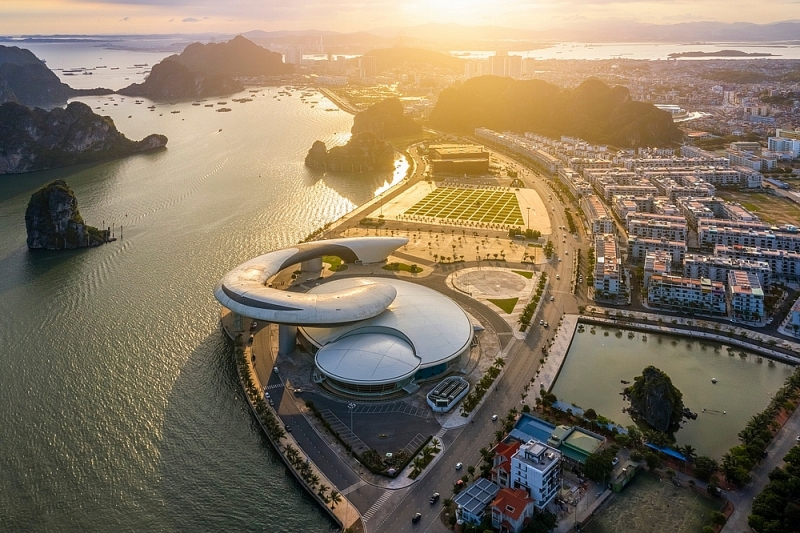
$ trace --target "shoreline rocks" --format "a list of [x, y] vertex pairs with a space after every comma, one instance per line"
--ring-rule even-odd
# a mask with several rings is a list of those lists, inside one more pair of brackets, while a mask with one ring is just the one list
[[25, 222], [27, 234], [27, 245], [29, 249], [63, 250], [98, 246], [109, 241], [108, 232], [85, 224], [79, 211], [75, 194], [64, 180], [54, 180], [31, 195], [25, 214]]

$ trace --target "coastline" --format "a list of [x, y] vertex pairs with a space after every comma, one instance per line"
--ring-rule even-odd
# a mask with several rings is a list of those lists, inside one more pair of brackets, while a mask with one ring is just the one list
[[[259, 413], [259, 407], [269, 410], [279, 421], [278, 413], [271, 407], [267, 407], [262, 398], [254, 401], [248, 389], [248, 380], [237, 361], [234, 361], [239, 381], [246, 398], [252, 414], [256, 418], [263, 433], [270, 442], [273, 448], [280, 457], [286, 468], [313, 499], [323, 508], [338, 527], [357, 533], [366, 531], [359, 512], [341, 491], [342, 487], [338, 487], [329, 480], [322, 471], [307, 456], [305, 461], [312, 471], [326, 485], [340, 493], [341, 502], [333, 508], [329, 507], [329, 502], [325, 501], [303, 477], [292, 464], [287, 457], [287, 451], [292, 447], [302, 452], [302, 447], [298, 444], [290, 433], [285, 433], [281, 439], [276, 440], [265, 425]], [[234, 329], [233, 313], [221, 306], [220, 313], [220, 323], [225, 333], [238, 349], [240, 345], [236, 337], [241, 337], [241, 333], [237, 333]], [[251, 347], [244, 346], [244, 356], [248, 371], [258, 390], [263, 390], [259, 374], [252, 364]], [[256, 402], [265, 405], [257, 407]], [[284, 445], [283, 440], [288, 441]]]

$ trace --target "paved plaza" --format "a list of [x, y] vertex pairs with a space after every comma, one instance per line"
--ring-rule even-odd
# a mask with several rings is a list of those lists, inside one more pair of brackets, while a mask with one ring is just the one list
[[493, 189], [441, 187], [430, 193], [405, 212], [406, 215], [411, 215], [444, 219], [455, 219], [483, 223], [519, 226], [524, 224], [518, 201], [515, 193], [503, 188]]

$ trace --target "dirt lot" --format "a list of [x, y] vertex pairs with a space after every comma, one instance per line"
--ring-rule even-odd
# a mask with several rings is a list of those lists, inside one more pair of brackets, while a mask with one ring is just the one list
[[758, 216], [766, 223], [779, 224], [792, 224], [800, 227], [800, 206], [789, 200], [771, 195], [766, 193], [747, 193], [735, 191], [718, 191], [717, 196], [729, 201], [737, 202]]

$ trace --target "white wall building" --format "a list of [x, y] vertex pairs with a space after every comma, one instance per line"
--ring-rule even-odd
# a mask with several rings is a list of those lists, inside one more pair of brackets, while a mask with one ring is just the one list
[[595, 236], [595, 255], [594, 278], [593, 284], [596, 297], [605, 298], [614, 298], [623, 292], [624, 284], [621, 268], [621, 259], [618, 252], [617, 242], [613, 235], [607, 234]]
[[730, 316], [738, 320], [758, 322], [765, 318], [764, 305], [764, 292], [756, 275], [750, 272], [740, 271], [732, 271], [728, 273], [728, 283], [727, 287]]
[[707, 278], [695, 279], [669, 275], [661, 275], [653, 274], [647, 287], [647, 302], [650, 307], [721, 316], [725, 315], [727, 310], [725, 288], [724, 283], [713, 281]]
[[555, 497], [561, 485], [561, 453], [557, 449], [535, 440], [532, 440], [520, 446], [516, 454], [512, 456], [511, 473], [511, 488], [521, 488], [527, 491], [532, 498], [537, 509], [544, 509]]
[[644, 261], [647, 254], [651, 252], [662, 251], [669, 255], [673, 263], [682, 263], [684, 259], [687, 249], [686, 242], [676, 241], [671, 241], [664, 239], [651, 239], [634, 237], [629, 237], [628, 244], [628, 249], [629, 259], [636, 261]]

